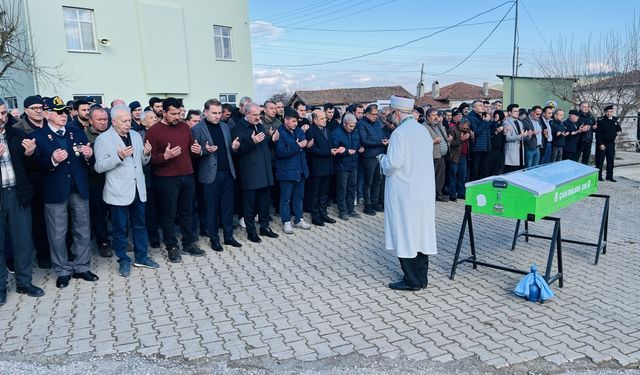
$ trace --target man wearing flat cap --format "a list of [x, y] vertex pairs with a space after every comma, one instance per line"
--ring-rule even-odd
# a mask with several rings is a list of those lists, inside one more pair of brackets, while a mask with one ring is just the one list
[[615, 153], [615, 138], [622, 133], [622, 130], [617, 117], [613, 116], [614, 108], [612, 104], [604, 108], [604, 116], [597, 120], [598, 126], [595, 133], [596, 143], [596, 166], [599, 170], [599, 180], [604, 181], [602, 173], [605, 159], [607, 164], [606, 171], [606, 181], [616, 182], [613, 176]]
[[415, 291], [426, 287], [428, 283], [428, 256], [437, 253], [435, 225], [435, 181], [434, 164], [430, 162], [433, 151], [433, 140], [424, 126], [417, 122], [411, 114], [414, 106], [414, 99], [392, 96], [389, 103], [392, 108], [392, 121], [398, 126], [391, 136], [387, 152], [378, 156], [382, 171], [385, 176], [385, 238], [387, 250], [396, 250], [404, 275], [402, 280], [389, 284], [390, 289]]
[[130, 110], [131, 114], [131, 129], [139, 133], [144, 127], [141, 120], [142, 111], [142, 107], [139, 101], [132, 101], [128, 106]]

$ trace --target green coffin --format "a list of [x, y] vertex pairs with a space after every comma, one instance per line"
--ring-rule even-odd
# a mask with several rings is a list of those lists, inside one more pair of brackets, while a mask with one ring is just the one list
[[565, 160], [510, 173], [491, 177], [467, 183], [465, 204], [471, 206], [472, 212], [502, 217], [534, 221], [550, 215], [565, 207], [590, 195], [597, 192], [598, 170], [592, 167], [569, 160]]

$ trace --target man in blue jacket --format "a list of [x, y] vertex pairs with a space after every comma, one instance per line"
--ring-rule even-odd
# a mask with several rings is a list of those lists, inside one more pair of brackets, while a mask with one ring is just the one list
[[485, 109], [482, 101], [477, 100], [472, 103], [472, 111], [469, 113], [468, 118], [474, 141], [471, 146], [472, 156], [472, 162], [473, 172], [470, 179], [475, 180], [483, 178], [488, 175], [488, 166], [487, 159], [491, 144], [490, 141], [491, 123], [482, 118]]
[[[283, 225], [283, 231], [287, 234], [293, 234], [293, 226], [306, 230], [310, 229], [310, 225], [304, 221], [303, 216], [302, 204], [304, 193], [305, 180], [309, 175], [305, 154], [308, 144], [313, 145], [313, 140], [307, 141], [304, 131], [298, 125], [299, 116], [297, 112], [287, 107], [284, 114], [284, 124], [278, 128], [278, 135], [275, 141], [275, 168], [276, 178], [280, 184], [280, 215]], [[292, 224], [291, 207], [295, 218]]]
[[[33, 132], [38, 149], [40, 162], [45, 171], [43, 178], [43, 198], [45, 205], [45, 216], [53, 269], [57, 276], [56, 287], [61, 288], [67, 287], [71, 277], [91, 281], [97, 281], [98, 277], [90, 271], [90, 235], [88, 171], [93, 165], [95, 161], [92, 148], [82, 130], [72, 126], [66, 127], [68, 108], [62, 99], [58, 96], [47, 99], [45, 104], [46, 110], [45, 115], [48, 121], [48, 125]], [[71, 250], [74, 255], [74, 260], [70, 261], [67, 254], [66, 237], [69, 222], [68, 217], [70, 213], [73, 227], [73, 244]]]
[[368, 215], [375, 215], [377, 210], [382, 212], [382, 207], [378, 206], [381, 178], [377, 156], [384, 153], [384, 147], [388, 144], [388, 140], [385, 135], [380, 121], [378, 121], [378, 106], [375, 104], [371, 104], [364, 110], [364, 117], [358, 121], [357, 125], [360, 136], [361, 145], [365, 148], [361, 161], [363, 166], [364, 182], [363, 192], [364, 204], [364, 208], [363, 212]]

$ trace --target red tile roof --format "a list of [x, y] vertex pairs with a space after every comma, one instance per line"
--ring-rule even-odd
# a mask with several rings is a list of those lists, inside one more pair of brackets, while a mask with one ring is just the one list
[[502, 99], [502, 91], [493, 89], [489, 89], [489, 95], [485, 97], [483, 94], [483, 87], [463, 82], [457, 82], [440, 88], [440, 95], [437, 99], [462, 100], [489, 99]]
[[347, 105], [353, 103], [371, 103], [380, 100], [387, 100], [393, 95], [409, 97], [413, 98], [414, 96], [401, 86], [383, 86], [381, 87], [345, 88], [317, 90], [304, 90], [296, 91], [290, 101], [290, 104], [297, 100], [301, 100], [307, 105], [314, 105], [319, 106], [329, 102], [335, 105]]

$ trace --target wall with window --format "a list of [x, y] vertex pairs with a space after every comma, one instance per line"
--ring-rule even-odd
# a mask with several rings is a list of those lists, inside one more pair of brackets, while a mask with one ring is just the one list
[[37, 92], [45, 96], [57, 94], [67, 100], [75, 96], [100, 95], [107, 105], [117, 97], [129, 102], [137, 99], [144, 103], [152, 96], [180, 96], [188, 108], [200, 108], [205, 100], [223, 95], [252, 96], [252, 68], [248, 8], [248, 0], [188, 0], [119, 0], [103, 1], [81, 0], [30, 0], [24, 2], [32, 40], [38, 51], [38, 60], [41, 65], [58, 66], [69, 79], [53, 87], [37, 77], [30, 85], [25, 82], [27, 89], [15, 95], [20, 105], [25, 96]]

